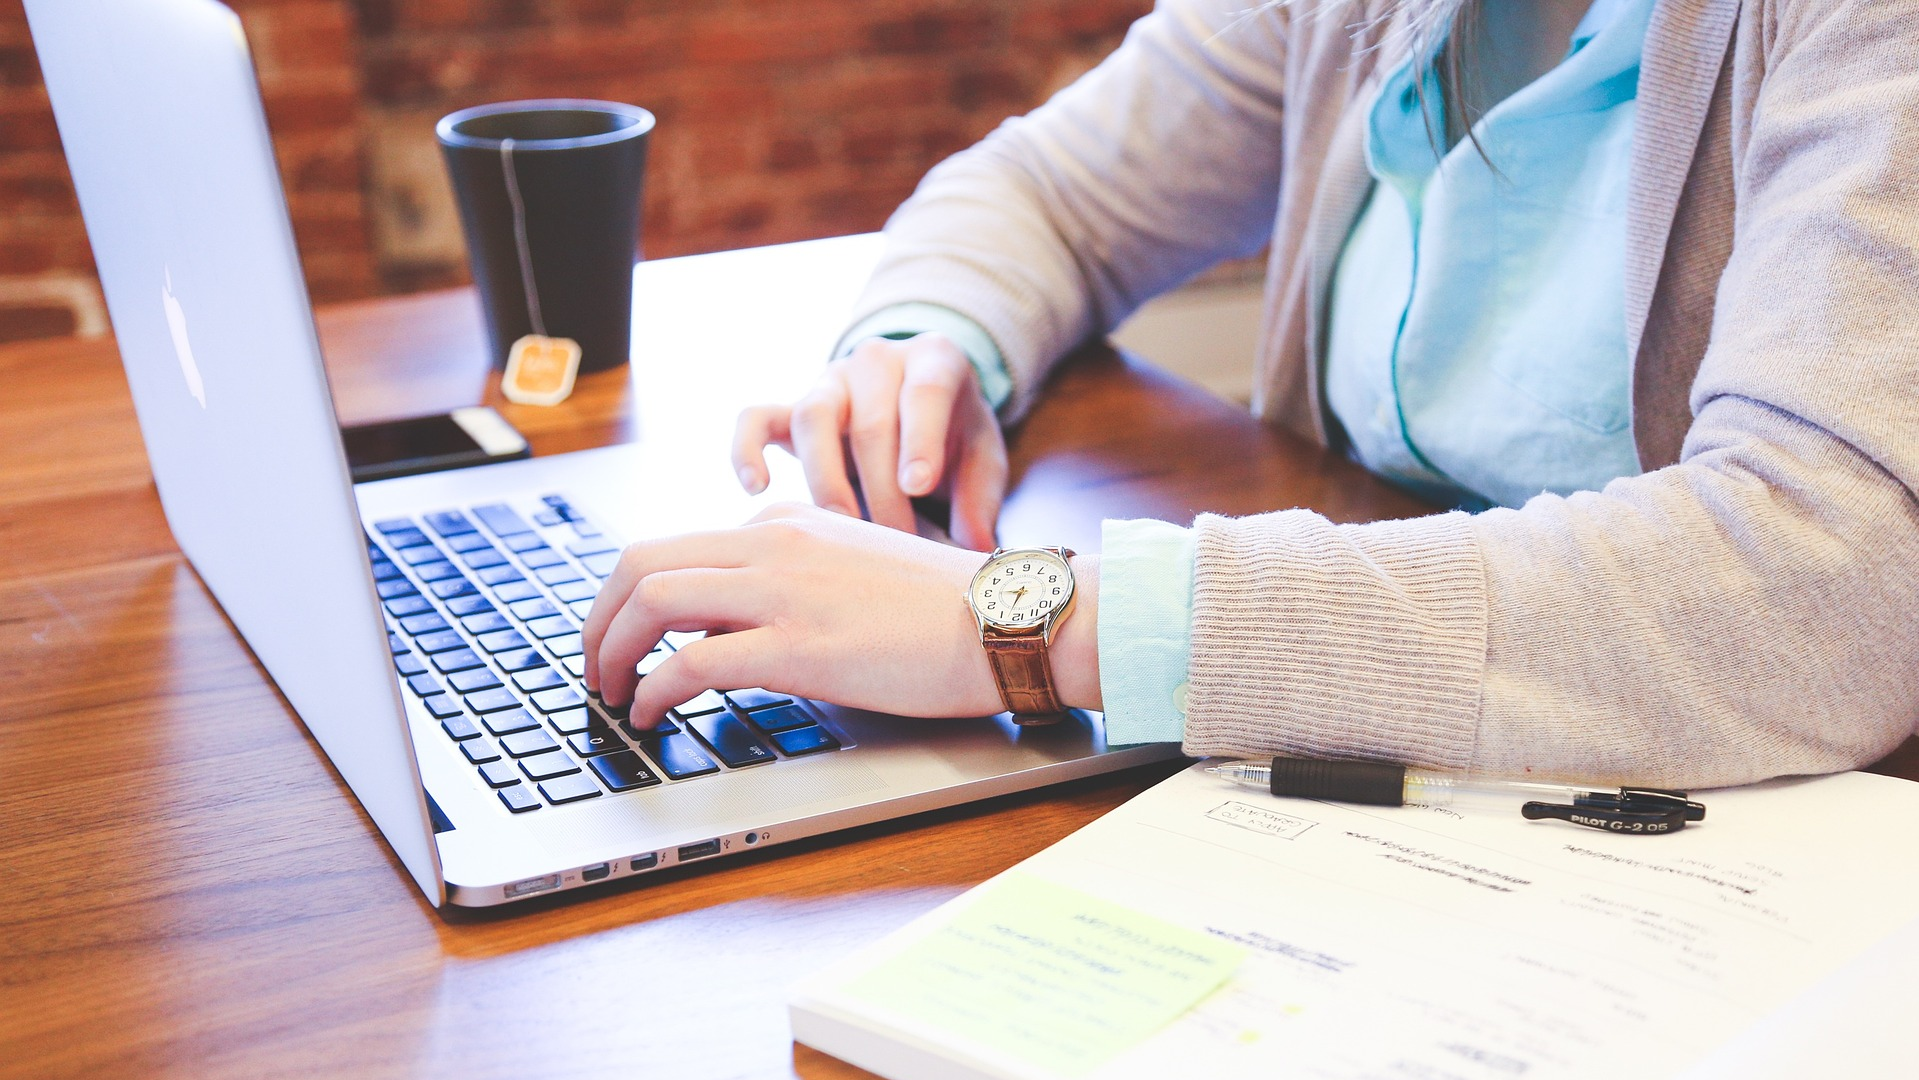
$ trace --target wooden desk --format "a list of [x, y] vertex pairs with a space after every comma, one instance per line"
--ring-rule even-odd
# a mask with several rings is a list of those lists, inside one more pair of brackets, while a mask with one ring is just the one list
[[[788, 846], [622, 888], [517, 906], [505, 914], [434, 913], [175, 549], [156, 501], [113, 343], [65, 340], [0, 348], [0, 552], [0, 852], [8, 888], [0, 907], [0, 1076], [194, 1075], [824, 1077], [862, 1074], [790, 1043], [782, 998], [786, 984], [1069, 833], [1164, 774], [1152, 769]], [[1098, 515], [1236, 513], [1307, 504], [1343, 521], [1414, 514], [1423, 509], [1343, 462], [1272, 432], [1190, 386], [1097, 349], [1072, 362], [1014, 447], [1018, 487], [1004, 517], [1006, 536], [1095, 546]], [[745, 343], [803, 338], [837, 322], [870, 242], [845, 241], [810, 250], [840, 267], [835, 283], [794, 282], [790, 333], [743, 326], [729, 306], [785, 255], [750, 251], [643, 267], [635, 371], [590, 376], [566, 405], [544, 411], [500, 403], [480, 355], [477, 307], [465, 291], [361, 304], [326, 312], [321, 321], [342, 416], [348, 421], [446, 408], [485, 397], [549, 453], [621, 439], [661, 408], [691, 408], [658, 388]], [[773, 399], [808, 381], [818, 361], [773, 357], [791, 369], [758, 388]], [[1908, 743], [1886, 768], [1919, 779], [1919, 743]], [[709, 425], [727, 425], [733, 404], [717, 390]], [[799, 340], [795, 357], [818, 357], [819, 342]]]

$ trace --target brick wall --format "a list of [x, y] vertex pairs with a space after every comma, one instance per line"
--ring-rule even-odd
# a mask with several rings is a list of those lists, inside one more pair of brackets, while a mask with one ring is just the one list
[[[453, 109], [493, 100], [549, 96], [600, 97], [640, 104], [656, 112], [643, 227], [646, 254], [666, 256], [876, 229], [930, 165], [1042, 100], [1106, 54], [1151, 0], [230, 0], [249, 30], [312, 293], [322, 302], [464, 281], [459, 232], [432, 135], [433, 120]], [[0, 0], [0, 340], [105, 329], [86, 242], [18, 0]]]

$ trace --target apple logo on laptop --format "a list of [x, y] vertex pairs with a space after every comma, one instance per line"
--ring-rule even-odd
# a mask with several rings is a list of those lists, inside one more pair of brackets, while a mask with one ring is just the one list
[[163, 292], [163, 304], [173, 344], [189, 391], [204, 410], [206, 404], [204, 384], [190, 345], [184, 311], [173, 292], [171, 284], [170, 268], [166, 268]]

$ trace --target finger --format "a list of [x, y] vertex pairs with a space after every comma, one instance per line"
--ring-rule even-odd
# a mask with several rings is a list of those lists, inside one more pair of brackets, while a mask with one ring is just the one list
[[583, 681], [590, 690], [600, 690], [600, 653], [608, 627], [632, 597], [635, 588], [649, 573], [691, 567], [730, 568], [747, 564], [753, 540], [737, 530], [718, 530], [682, 535], [628, 545], [593, 602], [582, 631]]
[[909, 353], [899, 396], [900, 467], [898, 472], [900, 488], [908, 496], [920, 496], [932, 491], [944, 473], [946, 444], [953, 424], [957, 396], [974, 384], [971, 365], [957, 349], [942, 339], [927, 342]]
[[851, 421], [848, 438], [869, 518], [880, 525], [911, 532], [914, 520], [908, 496], [898, 487], [901, 369], [895, 362], [863, 364], [854, 359], [847, 378], [851, 405]]
[[638, 662], [655, 648], [666, 631], [716, 631], [722, 633], [757, 624], [763, 618], [767, 590], [751, 586], [752, 573], [733, 569], [692, 568], [651, 573], [642, 579], [609, 624], [599, 646], [599, 696], [610, 706], [619, 707], [631, 700], [638, 678], [635, 670]]
[[842, 438], [847, 422], [848, 399], [842, 376], [836, 373], [807, 395], [795, 406], [791, 416], [790, 433], [795, 453], [800, 459], [810, 492], [818, 505], [850, 516], [858, 516], [858, 502], [846, 473], [846, 462], [842, 448]]
[[996, 429], [980, 431], [959, 447], [951, 484], [952, 507], [950, 532], [956, 542], [972, 550], [989, 551], [996, 547], [996, 524], [1007, 486], [1008, 466], [1004, 443]]
[[711, 636], [686, 644], [642, 679], [630, 708], [633, 722], [642, 726], [656, 722], [670, 709], [690, 700], [706, 690], [725, 691], [747, 686], [782, 685], [786, 680], [778, 632], [763, 626], [717, 636]]
[[769, 481], [769, 471], [765, 461], [764, 450], [767, 445], [779, 445], [791, 451], [791, 426], [792, 408], [784, 405], [763, 405], [746, 408], [738, 416], [732, 451], [732, 461], [742, 487], [750, 494], [757, 495], [765, 489]]

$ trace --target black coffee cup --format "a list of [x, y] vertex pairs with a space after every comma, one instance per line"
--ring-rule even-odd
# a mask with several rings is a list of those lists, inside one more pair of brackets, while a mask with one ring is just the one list
[[481, 296], [495, 367], [504, 367], [511, 345], [527, 334], [573, 339], [581, 348], [580, 371], [605, 370], [629, 361], [633, 268], [638, 259], [641, 200], [648, 137], [655, 119], [646, 109], [609, 101], [550, 99], [488, 104], [455, 112], [438, 121], [436, 129], [463, 222], [472, 273]]

